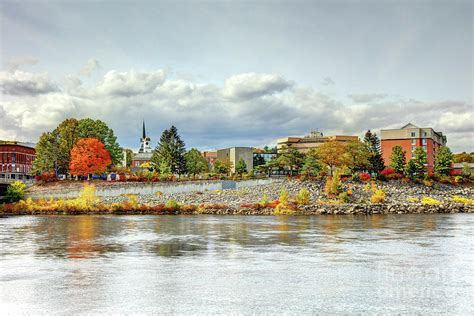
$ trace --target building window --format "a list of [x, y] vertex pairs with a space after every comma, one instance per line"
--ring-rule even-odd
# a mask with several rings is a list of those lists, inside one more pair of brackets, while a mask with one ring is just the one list
[[427, 137], [427, 132], [423, 132], [423, 137]]
[[412, 146], [412, 152], [414, 152], [416, 148], [416, 146]]
[[412, 145], [416, 145], [416, 139], [412, 139], [411, 142]]
[[415, 137], [415, 135], [416, 137], [415, 132], [411, 132], [411, 137]]
[[422, 145], [427, 145], [427, 140], [428, 139], [424, 138], [422, 140]]
[[427, 145], [423, 146], [423, 148], [426, 152], [427, 150], [427, 146], [425, 146]]

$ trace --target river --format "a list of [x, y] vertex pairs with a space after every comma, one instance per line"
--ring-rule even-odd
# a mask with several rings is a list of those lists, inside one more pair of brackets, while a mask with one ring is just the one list
[[0, 313], [115, 314], [119, 313], [226, 314], [302, 314], [423, 313], [472, 314], [474, 307], [474, 214], [434, 214], [428, 215], [370, 216], [257, 217], [223, 216], [66, 216], [37, 217], [33, 216], [0, 218]]

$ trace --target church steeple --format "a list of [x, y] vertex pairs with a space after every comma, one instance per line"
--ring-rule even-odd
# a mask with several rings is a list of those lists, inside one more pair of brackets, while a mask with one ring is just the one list
[[143, 119], [142, 126], [142, 137], [140, 140], [140, 144], [139, 153], [150, 153], [152, 152], [151, 143], [151, 138], [146, 135], [145, 124], [144, 120]]

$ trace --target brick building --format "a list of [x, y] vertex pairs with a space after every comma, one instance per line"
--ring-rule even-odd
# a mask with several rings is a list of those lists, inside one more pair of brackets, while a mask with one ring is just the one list
[[389, 129], [381, 130], [381, 144], [382, 154], [386, 165], [390, 164], [390, 157], [392, 152], [392, 148], [397, 145], [402, 147], [403, 150], [406, 151], [406, 159], [410, 160], [413, 156], [416, 147], [423, 147], [427, 153], [427, 167], [429, 171], [433, 171], [434, 159], [437, 149], [442, 146], [445, 146], [447, 142], [446, 136], [439, 132], [434, 131], [432, 128], [421, 128], [410, 123], [399, 129]]
[[13, 141], [0, 141], [0, 181], [27, 180], [34, 178], [31, 174], [32, 168], [32, 164], [35, 158], [35, 144]]
[[215, 160], [217, 160], [217, 152], [215, 151], [205, 151], [203, 152], [202, 153], [203, 158], [204, 157], [208, 164], [209, 170], [213, 170]]
[[358, 136], [340, 135], [324, 136], [321, 132], [313, 131], [308, 135], [303, 137], [287, 137], [277, 140], [277, 149], [279, 153], [284, 148], [293, 148], [303, 153], [307, 153], [311, 149], [316, 148], [321, 145], [327, 142], [332, 141], [340, 142], [346, 144], [352, 141], [357, 141], [359, 140]]

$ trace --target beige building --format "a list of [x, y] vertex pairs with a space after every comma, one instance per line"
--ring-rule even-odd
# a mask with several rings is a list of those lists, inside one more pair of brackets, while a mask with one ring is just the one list
[[277, 140], [277, 149], [279, 153], [285, 147], [297, 149], [299, 151], [305, 153], [311, 149], [316, 148], [324, 143], [331, 141], [335, 141], [343, 143], [347, 143], [353, 141], [357, 141], [359, 138], [356, 136], [341, 135], [325, 136], [320, 132], [312, 131], [309, 135], [302, 137], [290, 137], [282, 138]]
[[235, 174], [235, 168], [238, 162], [242, 158], [245, 162], [247, 167], [247, 171], [253, 170], [253, 148], [247, 147], [233, 147], [231, 148], [221, 149], [217, 151], [217, 159], [223, 161], [230, 162], [232, 165], [231, 172]]

